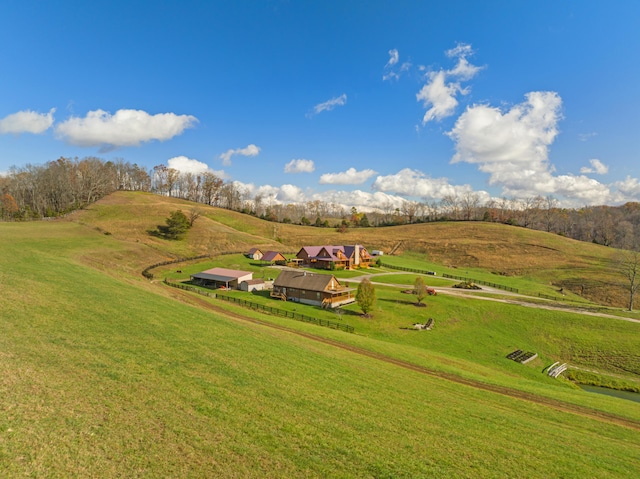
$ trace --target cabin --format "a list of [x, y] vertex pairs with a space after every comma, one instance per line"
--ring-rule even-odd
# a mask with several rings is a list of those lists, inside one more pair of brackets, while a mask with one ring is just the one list
[[245, 255], [246, 257], [254, 260], [258, 260], [262, 259], [263, 255], [263, 254], [260, 249], [256, 248], [251, 248]]
[[292, 301], [314, 306], [319, 306], [325, 308], [334, 308], [355, 302], [355, 295], [356, 289], [341, 285], [335, 276], [326, 274], [319, 274], [302, 271], [293, 271], [287, 270], [281, 272], [274, 282], [271, 297], [287, 301]]
[[295, 256], [302, 261], [303, 265], [315, 268], [328, 270], [337, 269], [344, 269], [369, 268], [371, 263], [371, 256], [366, 249], [361, 245], [358, 244], [354, 245], [337, 245], [315, 246], [304, 246]]
[[238, 289], [241, 282], [251, 280], [253, 279], [253, 273], [245, 271], [222, 268], [213, 268], [208, 270], [207, 270], [191, 275], [191, 283], [206, 287], [216, 289], [220, 288], [229, 289]]
[[268, 251], [263, 254], [261, 261], [266, 262], [273, 264], [286, 265], [287, 261], [285, 257], [281, 253], [274, 251]]

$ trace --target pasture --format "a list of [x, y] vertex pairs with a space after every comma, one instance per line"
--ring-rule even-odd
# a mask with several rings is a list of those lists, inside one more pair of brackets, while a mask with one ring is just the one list
[[[356, 305], [344, 308], [342, 320], [356, 326], [356, 335], [296, 322], [182, 292], [141, 278], [140, 271], [148, 264], [201, 252], [197, 239], [175, 244], [145, 237], [141, 231], [157, 219], [121, 221], [116, 207], [103, 214], [100, 205], [76, 220], [0, 225], [0, 476], [5, 477], [470, 477], [634, 477], [640, 463], [640, 405], [588, 394], [540, 374], [543, 365], [560, 357], [583, 358], [585, 365], [609, 354], [608, 371], [637, 367], [638, 324], [443, 295], [426, 298], [427, 308], [415, 308], [411, 297], [390, 286], [377, 286], [378, 304], [373, 319], [360, 318]], [[540, 363], [523, 366], [503, 358], [513, 346], [540, 351]], [[406, 331], [399, 328], [426, 314], [436, 319], [433, 331]], [[226, 231], [220, 250], [233, 246], [233, 238], [259, 234], [259, 226], [248, 225], [243, 232]], [[427, 369], [404, 368], [392, 360], [401, 360]], [[183, 276], [200, 265], [180, 265]], [[131, 195], [142, 204], [152, 199]]]

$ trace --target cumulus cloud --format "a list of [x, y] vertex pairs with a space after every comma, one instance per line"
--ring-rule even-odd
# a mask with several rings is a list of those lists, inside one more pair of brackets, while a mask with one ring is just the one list
[[468, 108], [457, 120], [453, 129], [446, 134], [455, 142], [456, 152], [451, 162], [465, 162], [479, 165], [480, 170], [490, 174], [489, 184], [526, 185], [543, 173], [549, 174], [552, 170], [548, 163], [548, 148], [558, 133], [557, 125], [560, 118], [561, 98], [554, 92], [532, 92], [527, 94], [524, 102], [514, 106], [507, 112], [487, 105], [475, 105]]
[[618, 199], [620, 201], [640, 201], [640, 182], [637, 178], [633, 178], [628, 175], [624, 180], [613, 183], [618, 191], [620, 196]]
[[302, 159], [294, 159], [285, 165], [284, 170], [285, 173], [310, 173], [315, 171], [315, 165], [312, 160]]
[[24, 110], [11, 114], [0, 120], [0, 134], [19, 134], [24, 133], [41, 134], [52, 126], [54, 121], [53, 114], [57, 109], [53, 108], [47, 113], [40, 113], [29, 110]]
[[462, 43], [445, 52], [448, 57], [457, 59], [457, 63], [454, 68], [447, 70], [443, 69], [427, 72], [426, 77], [427, 81], [416, 95], [417, 101], [421, 101], [426, 111], [422, 120], [423, 125], [433, 120], [439, 121], [453, 114], [458, 104], [458, 95], [466, 95], [470, 89], [462, 87], [461, 82], [471, 80], [483, 67], [472, 65], [466, 58], [474, 53], [470, 45]]
[[588, 177], [584, 173], [607, 173], [607, 167], [598, 160], [590, 160], [591, 167], [582, 168], [581, 174], [554, 175], [555, 169], [548, 161], [549, 148], [559, 133], [558, 123], [561, 118], [562, 99], [556, 92], [530, 92], [525, 97], [525, 101], [512, 107], [506, 111], [487, 105], [472, 105], [457, 120], [453, 129], [446, 134], [455, 142], [456, 152], [450, 163], [465, 162], [478, 165], [479, 170], [489, 174], [489, 185], [501, 186], [503, 195], [521, 198], [540, 195], [545, 196], [550, 194], [565, 198], [563, 204], [567, 206], [583, 206], [587, 204], [603, 204], [612, 199], [611, 187]]
[[249, 144], [248, 146], [244, 148], [230, 149], [225, 152], [219, 156], [225, 166], [231, 165], [231, 157], [236, 155], [252, 157], [256, 156], [260, 153], [260, 148], [253, 144]]
[[199, 174], [210, 170], [207, 164], [197, 160], [189, 158], [185, 156], [178, 156], [170, 159], [167, 162], [168, 167], [182, 172], [189, 173]]
[[369, 169], [358, 171], [354, 168], [350, 168], [346, 171], [337, 173], [328, 173], [321, 175], [319, 183], [324, 184], [339, 184], [343, 185], [352, 184], [362, 184], [377, 173], [376, 171]]
[[342, 106], [346, 104], [347, 100], [347, 94], [343, 94], [338, 97], [335, 97], [325, 102], [315, 105], [313, 109], [314, 114], [318, 114], [325, 111], [329, 111], [333, 110], [337, 106]]
[[265, 203], [272, 204], [304, 203], [308, 201], [308, 197], [302, 189], [296, 185], [286, 184], [279, 186], [265, 185], [257, 186], [252, 183], [244, 183], [234, 180], [233, 184], [240, 190], [245, 192], [252, 197], [259, 195], [262, 197]]
[[583, 174], [588, 174], [592, 173], [603, 175], [608, 173], [608, 167], [599, 160], [596, 159], [589, 160], [591, 167], [582, 167], [580, 171]]
[[84, 118], [72, 117], [56, 126], [55, 130], [58, 137], [75, 146], [88, 147], [100, 147], [101, 152], [109, 151], [119, 147], [138, 146], [142, 143], [154, 140], [165, 141], [183, 133], [185, 129], [193, 127], [198, 121], [193, 115], [177, 115], [173, 113], [164, 113], [152, 115], [142, 110], [121, 109], [114, 114], [99, 109], [88, 113]]
[[[460, 195], [473, 191], [469, 185], [455, 186], [450, 184], [448, 178], [432, 178], [417, 170], [405, 168], [395, 174], [377, 177], [372, 186], [372, 190], [388, 193], [393, 193], [405, 197], [418, 197], [425, 200], [430, 199], [439, 199], [449, 195]], [[488, 196], [487, 192], [478, 192], [483, 196]]]

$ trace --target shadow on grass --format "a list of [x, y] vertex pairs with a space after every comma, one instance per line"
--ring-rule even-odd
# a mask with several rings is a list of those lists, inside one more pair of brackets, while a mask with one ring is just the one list
[[393, 299], [381, 298], [376, 301], [380, 302], [384, 302], [392, 304], [399, 304], [412, 305], [420, 307], [426, 307], [427, 305], [425, 302], [419, 303], [416, 300], [412, 301], [400, 299]]

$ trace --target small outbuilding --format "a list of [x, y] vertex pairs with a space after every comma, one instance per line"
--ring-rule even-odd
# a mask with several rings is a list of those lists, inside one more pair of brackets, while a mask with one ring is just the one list
[[254, 260], [258, 260], [262, 259], [263, 255], [262, 251], [260, 249], [256, 248], [251, 248], [245, 255], [246, 257]]
[[266, 290], [267, 284], [264, 279], [251, 279], [249, 280], [245, 280], [240, 283], [239, 288], [242, 291], [250, 292]]
[[241, 282], [251, 280], [253, 279], [253, 273], [245, 271], [222, 268], [214, 268], [191, 275], [191, 281], [202, 286], [212, 288], [238, 289]]
[[263, 254], [261, 261], [266, 262], [273, 264], [278, 264], [285, 265], [287, 261], [285, 257], [281, 253], [274, 251], [268, 251]]

